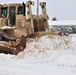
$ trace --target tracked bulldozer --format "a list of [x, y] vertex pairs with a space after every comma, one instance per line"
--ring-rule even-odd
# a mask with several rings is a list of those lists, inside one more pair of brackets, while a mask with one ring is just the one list
[[[40, 2], [40, 4], [42, 11], [42, 15], [33, 15], [32, 12], [31, 5], [34, 5], [34, 2], [29, 0], [28, 0], [25, 5], [24, 1], [21, 5], [20, 3], [18, 4], [19, 3], [8, 4], [4, 4], [0, 5], [0, 53], [4, 52], [3, 53], [17, 54], [25, 49], [26, 45], [26, 40], [29, 36], [30, 39], [30, 37], [34, 37], [38, 35], [43, 35], [50, 34], [52, 33], [50, 32], [46, 32], [46, 29], [49, 29], [48, 18], [49, 20], [46, 10], [46, 2]], [[56, 33], [55, 31], [55, 34], [59, 34], [60, 33]], [[54, 34], [54, 33], [53, 31], [52, 34]], [[27, 11], [26, 10], [27, 7]], [[27, 16], [26, 14], [27, 13]], [[4, 41], [6, 42], [3, 42]]]

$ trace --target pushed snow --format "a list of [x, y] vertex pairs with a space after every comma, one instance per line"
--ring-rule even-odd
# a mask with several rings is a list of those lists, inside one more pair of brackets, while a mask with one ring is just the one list
[[[27, 46], [24, 52], [25, 52], [25, 57], [40, 57], [38, 56], [42, 57], [43, 56], [44, 58], [45, 54], [47, 57], [48, 53], [52, 53], [51, 52], [51, 50], [67, 50], [72, 49], [71, 44], [69, 37], [64, 36], [60, 36], [56, 35], [57, 36], [53, 35], [50, 35], [48, 36], [49, 35], [38, 38], [34, 39], [30, 39], [27, 43]], [[50, 55], [51, 54], [49, 54], [49, 55]]]
[[18, 56], [10, 55], [0, 54], [0, 75], [76, 75], [76, 52], [75, 48], [76, 44], [75, 41], [76, 43], [76, 35], [74, 34], [75, 35], [65, 36], [51, 35], [43, 36], [39, 38], [32, 39], [28, 39], [27, 44], [27, 46], [25, 50], [17, 55]]

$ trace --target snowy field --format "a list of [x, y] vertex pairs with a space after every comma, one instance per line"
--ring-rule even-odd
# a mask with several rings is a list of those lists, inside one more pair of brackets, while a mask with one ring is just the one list
[[28, 39], [27, 46], [27, 47], [24, 52], [19, 53], [17, 56], [13, 55], [10, 55], [0, 54], [0, 75], [76, 75], [76, 48], [75, 50], [76, 46], [75, 48], [76, 44], [76, 35], [64, 36], [50, 35], [52, 36], [44, 36], [39, 38], [33, 39]]

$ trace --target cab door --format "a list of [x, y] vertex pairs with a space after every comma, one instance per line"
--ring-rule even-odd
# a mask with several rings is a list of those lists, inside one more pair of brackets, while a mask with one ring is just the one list
[[15, 16], [16, 12], [16, 7], [14, 6], [10, 6], [9, 11], [9, 17], [10, 25], [13, 26], [15, 25], [16, 19], [16, 14]]

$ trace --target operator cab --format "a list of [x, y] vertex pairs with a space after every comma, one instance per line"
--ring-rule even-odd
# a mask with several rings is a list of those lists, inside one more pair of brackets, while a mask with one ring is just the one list
[[24, 15], [25, 15], [25, 7], [24, 3], [22, 4], [10, 4], [9, 13], [9, 18], [11, 26], [17, 25], [16, 24], [16, 16], [21, 14]]

